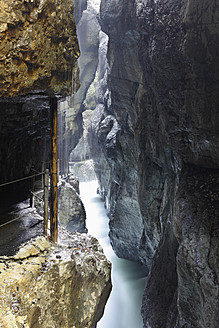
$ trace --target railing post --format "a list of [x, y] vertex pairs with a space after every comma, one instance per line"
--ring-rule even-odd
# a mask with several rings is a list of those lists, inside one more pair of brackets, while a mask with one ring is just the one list
[[58, 159], [57, 166], [57, 182], [59, 182], [59, 178], [60, 166], [60, 159]]
[[50, 181], [51, 185], [50, 192], [50, 227], [51, 239], [53, 242], [57, 242], [58, 238], [58, 202], [57, 181], [57, 99], [55, 96], [50, 98], [50, 104], [51, 126], [51, 148], [50, 152], [51, 160], [50, 159], [51, 167], [51, 174]]
[[47, 168], [44, 173], [44, 235], [47, 236], [48, 222], [48, 210], [49, 194], [49, 171]]
[[45, 164], [43, 160], [41, 163], [41, 172], [44, 172], [44, 174], [42, 174], [42, 181], [41, 179], [42, 184], [42, 188], [44, 188], [45, 182]]
[[34, 177], [34, 173], [35, 175], [34, 170], [34, 165], [32, 165], [30, 171], [30, 177], [31, 175], [30, 182], [30, 207], [33, 207], [33, 200], [34, 184], [35, 179]]

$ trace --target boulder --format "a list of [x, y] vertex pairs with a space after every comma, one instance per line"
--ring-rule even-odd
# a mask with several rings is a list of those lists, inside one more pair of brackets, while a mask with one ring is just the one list
[[69, 328], [75, 327], [80, 328], [95, 328], [98, 321], [102, 316], [105, 304], [111, 290], [111, 281], [110, 276], [111, 266], [104, 255], [101, 247], [95, 238], [87, 235], [77, 234], [70, 234], [63, 230], [59, 235], [59, 244], [52, 244], [43, 237], [39, 237], [32, 240], [21, 248], [15, 256], [10, 258], [5, 257], [1, 257], [0, 270], [1, 291], [0, 296], [0, 324], [5, 328], [25, 327], [46, 328], [50, 327], [54, 328], [58, 327]]
[[59, 221], [60, 225], [64, 227], [71, 232], [87, 232], [86, 225], [86, 215], [85, 211], [84, 206], [78, 193], [74, 187], [68, 182], [62, 180], [62, 184], [59, 188], [58, 203], [58, 211]]

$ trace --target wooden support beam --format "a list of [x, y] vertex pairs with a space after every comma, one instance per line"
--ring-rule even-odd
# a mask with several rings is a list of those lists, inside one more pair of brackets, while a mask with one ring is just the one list
[[58, 200], [57, 179], [57, 99], [54, 95], [54, 97], [50, 97], [50, 104], [51, 126], [51, 149], [50, 151], [51, 155], [50, 164], [51, 166], [50, 171], [51, 175], [50, 180], [51, 184], [50, 191], [50, 227], [51, 239], [53, 242], [57, 242], [58, 238]]

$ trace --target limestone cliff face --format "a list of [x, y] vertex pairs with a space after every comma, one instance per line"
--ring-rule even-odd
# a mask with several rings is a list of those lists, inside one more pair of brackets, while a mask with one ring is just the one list
[[[109, 78], [109, 86], [110, 92], [105, 92], [104, 98], [95, 111], [96, 112], [92, 123], [92, 133], [97, 136], [98, 143], [93, 137], [92, 146], [95, 159], [95, 166], [99, 181], [102, 195], [105, 197], [107, 209], [110, 216], [110, 236], [114, 249], [119, 256], [125, 257], [135, 260], [139, 260], [139, 246], [141, 242], [143, 227], [138, 200], [138, 176], [137, 169], [138, 149], [134, 137], [134, 128], [136, 120], [136, 114], [133, 110], [134, 104], [134, 97], [137, 90], [138, 80], [141, 74], [141, 68], [138, 60], [136, 56], [139, 39], [139, 33], [129, 28], [134, 18], [128, 15], [134, 10], [133, 1], [126, 1], [126, 3], [101, 1], [101, 19], [103, 31], [107, 33], [109, 37], [109, 48], [108, 55], [110, 75]], [[136, 220], [132, 218], [139, 218]]]
[[4, 97], [12, 96], [34, 90], [46, 90], [50, 89], [54, 92], [68, 93], [71, 89], [72, 73], [76, 67], [76, 61], [79, 55], [79, 51], [74, 20], [74, 14], [72, 1], [54, 0], [35, 0], [13, 1], [2, 0], [0, 4], [0, 37], [1, 41], [0, 52], [0, 74], [1, 78], [0, 87], [0, 95]]
[[[218, 292], [218, 282], [212, 276], [218, 277], [218, 269], [205, 253], [218, 252], [218, 245], [214, 243], [215, 220], [218, 221], [218, 211], [215, 198], [218, 181], [218, 166], [219, 162], [218, 149], [219, 136], [218, 123], [218, 55], [214, 49], [218, 47], [219, 31], [215, 26], [218, 22], [218, 10], [214, 1], [202, 2], [191, 1], [179, 2], [168, 1], [144, 8], [148, 15], [146, 21], [150, 27], [145, 29], [145, 45], [142, 41], [140, 52], [144, 70], [144, 74], [147, 78], [145, 92], [142, 99], [144, 103], [139, 106], [139, 119], [137, 123], [137, 133], [141, 151], [140, 176], [143, 180], [141, 191], [139, 195], [142, 211], [149, 222], [155, 223], [161, 230], [161, 241], [157, 249], [143, 301], [143, 314], [145, 318], [145, 325], [175, 327], [194, 327], [216, 327], [218, 305], [215, 296]], [[158, 207], [157, 217], [150, 214], [154, 206], [144, 200], [148, 193], [152, 174], [159, 183], [160, 198], [157, 203]], [[167, 230], [173, 231], [179, 245], [175, 274], [174, 255], [177, 249]], [[165, 271], [168, 267], [166, 278], [157, 278], [157, 271]], [[212, 308], [210, 321], [207, 308]], [[202, 269], [199, 278], [197, 275], [200, 265]], [[169, 289], [169, 302], [165, 291]], [[155, 295], [159, 301], [155, 306]], [[204, 296], [209, 289], [209, 297]], [[163, 292], [155, 292], [163, 288]], [[212, 307], [212, 297], [215, 301]], [[151, 171], [152, 166], [157, 167]], [[176, 287], [175, 295], [173, 285]], [[158, 313], [163, 315], [158, 318]]]
[[109, 35], [108, 59], [110, 69], [109, 84], [110, 91], [103, 104], [98, 106], [93, 122], [92, 132], [99, 140], [93, 143], [96, 155], [96, 171], [110, 216], [110, 238], [116, 253], [120, 256], [141, 261], [147, 265], [149, 270], [148, 282], [144, 293], [142, 311], [145, 327], [201, 327], [217, 327], [218, 314], [218, 266], [214, 257], [218, 258], [218, 243], [216, 239], [218, 232], [218, 203], [219, 125], [218, 116], [219, 100], [218, 67], [219, 15], [216, 1], [175, 0], [159, 1], [136, 0], [128, 1], [109, 1], [103, 0], [101, 6], [101, 23], [103, 31]]
[[104, 307], [111, 289], [110, 272], [110, 263], [107, 261], [97, 240], [91, 236], [76, 234], [72, 235], [64, 231], [60, 235], [60, 241], [59, 245], [52, 245], [43, 237], [36, 238], [20, 249], [14, 257], [9, 259], [5, 258], [1, 258], [0, 266], [1, 270], [0, 274], [1, 288], [0, 303], [1, 307], [0, 320], [1, 326], [5, 328], [30, 327], [41, 328], [54, 327], [73, 328], [71, 327], [84, 328], [95, 328], [97, 322], [102, 316]]

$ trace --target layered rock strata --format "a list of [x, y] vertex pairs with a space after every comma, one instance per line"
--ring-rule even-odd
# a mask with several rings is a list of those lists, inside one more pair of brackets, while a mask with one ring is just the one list
[[218, 55], [219, 34], [218, 25], [218, 7], [215, 1], [147, 1], [140, 0], [124, 1], [109, 1], [103, 0], [101, 4], [101, 24], [103, 31], [109, 35], [108, 59], [110, 68], [109, 83], [109, 92], [105, 97], [105, 101], [98, 106], [93, 120], [91, 134], [96, 171], [110, 218], [110, 238], [115, 251], [119, 256], [143, 262], [148, 267], [149, 275], [143, 299], [142, 313], [144, 320], [144, 327], [201, 327], [217, 327], [218, 299], [218, 243], [215, 238], [218, 232], [218, 198], [217, 194], [219, 161], [218, 81], [219, 76]]
[[1, 308], [0, 317], [0, 325], [6, 328], [23, 327], [59, 327], [68, 328], [72, 327], [83, 328], [95, 328], [97, 322], [103, 314], [103, 309], [111, 289], [110, 272], [110, 264], [106, 259], [98, 242], [95, 238], [87, 235], [71, 234], [64, 232], [60, 236], [60, 243], [56, 245], [51, 244], [44, 237], [39, 237], [33, 240], [21, 248], [15, 256], [11, 258], [1, 258], [0, 269], [1, 290], [0, 299]]

